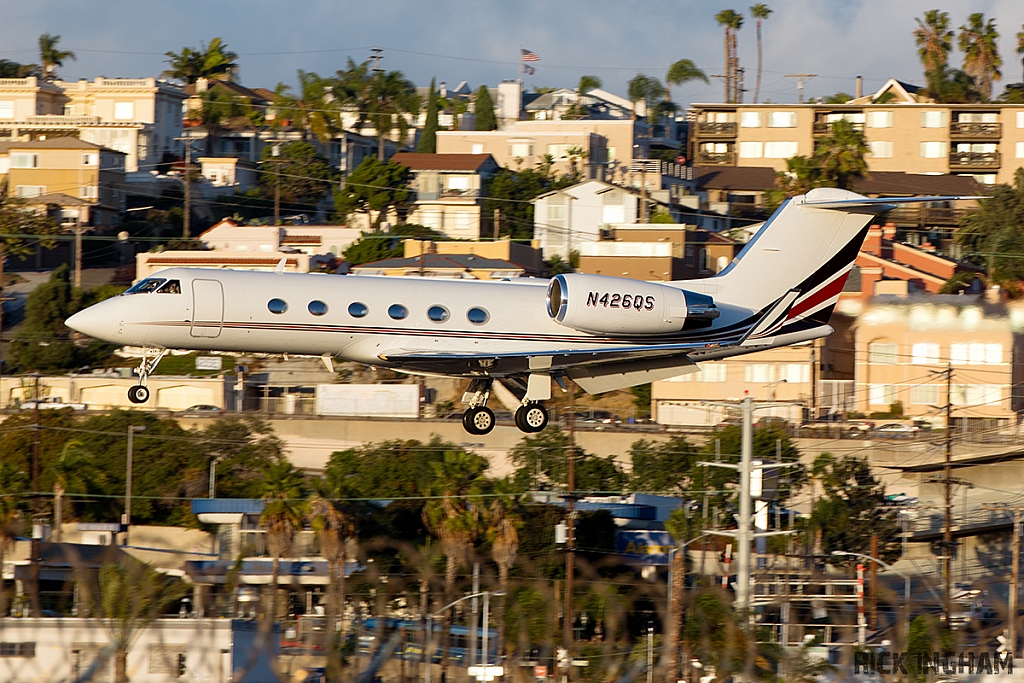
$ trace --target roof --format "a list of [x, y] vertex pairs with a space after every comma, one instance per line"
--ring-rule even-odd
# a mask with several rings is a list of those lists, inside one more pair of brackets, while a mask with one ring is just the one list
[[48, 193], [32, 197], [26, 197], [25, 200], [28, 205], [52, 204], [64, 207], [75, 206], [91, 206], [95, 205], [91, 202], [62, 193]]
[[689, 243], [717, 244], [730, 245], [736, 244], [735, 241], [721, 234], [698, 228], [686, 231], [686, 242]]
[[914, 174], [899, 172], [873, 171], [868, 178], [855, 181], [852, 189], [859, 193], [869, 195], [974, 195], [982, 194], [986, 189], [971, 176]]
[[770, 167], [741, 167], [693, 166], [695, 183], [699, 189], [732, 190], [750, 190], [765, 191], [775, 188], [776, 171]]
[[414, 170], [469, 171], [478, 171], [489, 161], [492, 165], [498, 166], [490, 154], [435, 154], [398, 152], [392, 156], [390, 160]]
[[[248, 98], [254, 100], [261, 100], [269, 102], [273, 100], [273, 93], [263, 88], [257, 89], [251, 89], [234, 82], [214, 79], [208, 79], [207, 90], [224, 89], [229, 91], [236, 95]], [[195, 83], [185, 86], [185, 91], [188, 96], [197, 96], [203, 94], [198, 91]], [[263, 93], [267, 93], [271, 96], [269, 98]]]
[[102, 150], [121, 154], [125, 154], [111, 149], [73, 137], [54, 137], [42, 140], [11, 143], [8, 149], [79, 149]]
[[502, 259], [492, 259], [470, 254], [425, 254], [422, 259], [418, 256], [407, 258], [390, 258], [353, 267], [353, 271], [368, 269], [381, 269], [418, 268], [422, 265], [423, 269], [440, 270], [456, 270], [463, 271], [473, 269], [523, 270], [523, 267]]

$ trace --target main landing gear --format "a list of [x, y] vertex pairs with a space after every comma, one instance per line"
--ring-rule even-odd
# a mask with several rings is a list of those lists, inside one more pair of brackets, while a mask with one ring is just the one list
[[149, 357], [150, 349], [144, 348], [141, 362], [136, 371], [139, 377], [139, 384], [130, 388], [127, 393], [129, 401], [134, 404], [141, 404], [147, 402], [150, 397], [150, 391], [147, 386], [148, 376], [156, 367], [162, 359], [168, 353], [168, 349], [159, 350], [151, 360]]
[[[464, 413], [462, 420], [464, 427], [469, 434], [482, 435], [490, 433], [495, 425], [495, 414], [485, 405], [489, 399], [494, 379], [488, 378], [473, 379], [461, 402], [469, 406]], [[549, 422], [548, 412], [540, 402], [523, 398], [522, 403], [514, 413], [514, 423], [523, 433], [536, 433], [542, 431]]]

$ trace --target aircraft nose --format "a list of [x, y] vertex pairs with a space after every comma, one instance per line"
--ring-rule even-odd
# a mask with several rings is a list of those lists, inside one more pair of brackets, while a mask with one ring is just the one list
[[73, 315], [65, 321], [65, 325], [70, 328], [88, 336], [100, 339], [105, 339], [104, 331], [108, 333], [112, 322], [109, 315], [105, 315], [97, 310], [99, 306], [94, 305], [79, 312]]

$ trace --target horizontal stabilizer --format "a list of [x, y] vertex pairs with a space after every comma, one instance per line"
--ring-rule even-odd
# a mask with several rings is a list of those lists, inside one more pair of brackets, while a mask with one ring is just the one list
[[848, 210], [860, 207], [872, 207], [881, 212], [890, 210], [900, 204], [913, 203], [962, 200], [974, 200], [987, 199], [983, 196], [917, 196], [913, 197], [890, 197], [870, 198], [866, 197], [855, 199], [811, 201], [803, 201], [801, 205], [815, 208]]

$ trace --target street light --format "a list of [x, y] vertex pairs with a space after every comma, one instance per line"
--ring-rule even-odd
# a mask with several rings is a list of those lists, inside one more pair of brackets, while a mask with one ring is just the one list
[[483, 596], [483, 649], [484, 665], [482, 669], [483, 675], [480, 680], [486, 680], [489, 666], [489, 648], [488, 644], [489, 618], [489, 600], [491, 596], [505, 596], [505, 591], [484, 591], [464, 596], [427, 615], [426, 620], [427, 631], [426, 638], [426, 669], [424, 679], [425, 683], [431, 683], [431, 670], [433, 663], [433, 619], [457, 604], [470, 599]]
[[127, 440], [126, 484], [125, 505], [125, 512], [123, 516], [123, 523], [125, 527], [124, 545], [127, 546], [129, 542], [129, 535], [128, 530], [131, 523], [132, 472], [133, 468], [134, 433], [147, 430], [145, 425], [134, 425], [128, 427]]
[[891, 565], [877, 558], [865, 554], [845, 551], [836, 550], [831, 553], [832, 556], [852, 556], [872, 561], [900, 576], [904, 579], [904, 620], [905, 624], [904, 633], [904, 648], [909, 639], [910, 619], [910, 596], [911, 578], [905, 574], [896, 569]]

